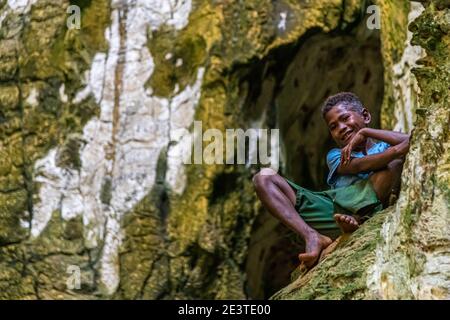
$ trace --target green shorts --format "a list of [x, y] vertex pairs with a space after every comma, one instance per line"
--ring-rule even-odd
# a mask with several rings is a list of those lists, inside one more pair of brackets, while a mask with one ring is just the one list
[[333, 217], [334, 213], [340, 213], [352, 215], [361, 215], [364, 211], [364, 215], [371, 214], [382, 210], [382, 205], [377, 197], [370, 180], [361, 180], [349, 186], [330, 190], [317, 192], [306, 189], [286, 179], [286, 180], [296, 192], [296, 201], [295, 208], [304, 221], [313, 228], [326, 234], [335, 234], [339, 229]]

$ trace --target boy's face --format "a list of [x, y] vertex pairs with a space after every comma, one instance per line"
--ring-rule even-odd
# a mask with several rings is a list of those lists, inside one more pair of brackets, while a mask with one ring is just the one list
[[371, 118], [370, 114], [366, 108], [362, 114], [348, 109], [342, 105], [336, 105], [328, 111], [325, 115], [325, 120], [331, 134], [333, 138], [340, 148], [345, 147], [354, 135], [361, 129], [367, 126], [370, 122]]

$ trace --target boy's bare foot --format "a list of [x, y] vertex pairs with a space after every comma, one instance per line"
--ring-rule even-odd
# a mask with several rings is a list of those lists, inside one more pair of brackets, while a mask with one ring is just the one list
[[339, 226], [342, 232], [345, 233], [350, 233], [358, 229], [359, 225], [359, 224], [355, 218], [349, 215], [341, 214], [338, 213], [334, 215], [334, 218], [336, 222]]
[[306, 245], [305, 252], [298, 255], [300, 261], [302, 262], [309, 268], [313, 267], [319, 258], [322, 251], [333, 242], [330, 238], [315, 232], [309, 239], [306, 239]]

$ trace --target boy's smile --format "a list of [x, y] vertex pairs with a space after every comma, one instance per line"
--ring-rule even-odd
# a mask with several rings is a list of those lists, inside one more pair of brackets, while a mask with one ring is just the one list
[[340, 148], [345, 147], [354, 135], [361, 129], [367, 126], [370, 122], [371, 118], [370, 114], [366, 108], [362, 114], [356, 112], [341, 104], [333, 107], [325, 115], [325, 120], [327, 124], [331, 134], [333, 138]]

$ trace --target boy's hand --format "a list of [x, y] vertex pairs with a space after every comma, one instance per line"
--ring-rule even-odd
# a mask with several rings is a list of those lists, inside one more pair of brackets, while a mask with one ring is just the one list
[[392, 147], [395, 148], [396, 153], [399, 158], [403, 157], [408, 153], [410, 145], [409, 140], [409, 138], [407, 138], [399, 144]]
[[341, 151], [341, 163], [345, 165], [349, 163], [350, 161], [351, 152], [358, 146], [362, 144], [365, 144], [367, 137], [362, 134], [361, 130], [355, 134], [349, 142]]

